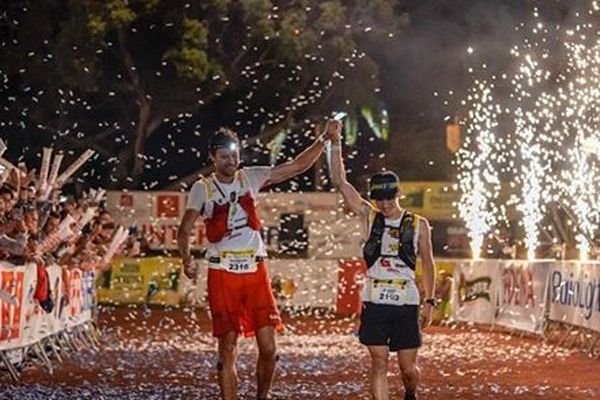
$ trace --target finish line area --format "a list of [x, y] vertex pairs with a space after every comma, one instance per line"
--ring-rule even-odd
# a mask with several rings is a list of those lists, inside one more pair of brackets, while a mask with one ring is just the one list
[[[199, 309], [184, 309], [100, 306], [99, 321], [102, 343], [101, 350], [85, 349], [75, 357], [67, 357], [62, 364], [56, 364], [52, 376], [41, 368], [24, 368], [20, 383], [12, 383], [8, 374], [0, 375], [0, 398], [44, 398], [156, 399], [160, 398], [217, 399], [219, 394], [216, 378], [216, 344], [210, 333], [210, 321], [206, 311]], [[418, 358], [422, 374], [421, 399], [539, 399], [593, 399], [600, 396], [600, 363], [575, 349], [567, 349], [543, 342], [540, 338], [522, 337], [466, 325], [449, 327], [433, 326], [423, 331], [424, 343]], [[325, 314], [285, 316], [285, 330], [278, 338], [280, 360], [277, 367], [272, 397], [278, 399], [368, 399], [368, 355], [356, 336], [358, 320]], [[240, 339], [238, 370], [241, 399], [252, 398], [255, 392], [253, 375], [256, 358], [254, 340]], [[395, 357], [390, 357], [390, 398], [400, 398], [403, 392]]]

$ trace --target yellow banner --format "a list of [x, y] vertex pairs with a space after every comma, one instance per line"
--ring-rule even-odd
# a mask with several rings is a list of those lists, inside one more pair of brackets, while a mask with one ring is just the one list
[[111, 269], [98, 275], [97, 288], [98, 301], [102, 303], [121, 304], [142, 303], [178, 306], [180, 302], [180, 295], [178, 291], [179, 277], [182, 261], [178, 258], [154, 257], [150, 258], [128, 258], [114, 259], [111, 264]]
[[[461, 195], [456, 183], [452, 182], [415, 181], [413, 182], [401, 182], [400, 187], [401, 193], [403, 197], [400, 201], [401, 206], [432, 221], [448, 222], [453, 221], [460, 221], [460, 217], [457, 205], [458, 205]], [[506, 205], [511, 197], [515, 195], [520, 195], [519, 191], [508, 183], [502, 183], [500, 191], [495, 201], [496, 205]], [[520, 217], [514, 206], [512, 207], [506, 207], [506, 218], [510, 220]]]
[[[439, 323], [449, 317], [450, 313], [450, 303], [452, 284], [452, 278], [455, 266], [462, 260], [442, 259], [434, 259], [436, 269], [435, 284], [435, 291], [434, 296], [440, 303], [433, 311], [432, 319], [434, 323]], [[416, 278], [421, 297], [424, 298], [425, 295], [422, 286], [422, 274], [421, 259], [419, 258], [417, 262], [416, 271]]]
[[435, 182], [418, 181], [414, 182], [401, 182], [400, 189], [403, 196], [400, 202], [403, 207], [432, 221], [450, 221], [455, 220], [458, 216], [458, 210], [456, 205], [460, 199], [460, 193], [456, 188], [456, 184], [452, 182]]

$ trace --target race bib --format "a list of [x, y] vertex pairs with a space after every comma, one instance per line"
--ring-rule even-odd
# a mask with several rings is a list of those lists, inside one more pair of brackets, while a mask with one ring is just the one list
[[241, 274], [248, 273], [252, 273], [257, 271], [257, 264], [255, 255], [253, 251], [229, 251], [221, 253], [221, 263], [225, 270], [229, 272]]
[[407, 300], [409, 295], [409, 286], [410, 284], [408, 280], [398, 279], [383, 280], [379, 279], [369, 279], [369, 294], [371, 302], [377, 304], [402, 305], [407, 304]]

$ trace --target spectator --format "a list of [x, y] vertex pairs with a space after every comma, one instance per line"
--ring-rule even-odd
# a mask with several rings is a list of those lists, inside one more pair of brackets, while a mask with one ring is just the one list
[[[89, 197], [79, 198], [61, 196], [60, 188], [52, 187], [39, 192], [34, 170], [28, 172], [24, 166], [11, 170], [3, 175], [6, 179], [0, 186], [0, 259], [16, 264], [40, 260], [44, 260], [46, 265], [57, 262], [62, 265], [77, 266], [98, 264], [102, 261], [117, 229], [111, 214], [106, 210], [98, 207], [102, 196], [101, 192], [94, 191]], [[135, 252], [135, 246], [130, 245], [127, 253]]]

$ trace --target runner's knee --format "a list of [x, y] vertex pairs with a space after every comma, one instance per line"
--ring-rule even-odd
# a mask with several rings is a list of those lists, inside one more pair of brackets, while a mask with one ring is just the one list
[[259, 357], [263, 359], [268, 359], [276, 361], [278, 360], [278, 356], [276, 352], [276, 348], [275, 344], [271, 345], [263, 346], [259, 349]]
[[404, 366], [406, 365], [401, 365], [400, 369], [403, 376], [405, 380], [413, 381], [417, 381], [419, 378], [419, 370], [417, 366], [416, 365]]
[[386, 357], [372, 357], [371, 362], [372, 369], [374, 373], [383, 373], [383, 374], [387, 373], [388, 367], [388, 361]]
[[219, 342], [219, 354], [220, 362], [226, 364], [231, 362], [235, 359], [237, 351], [237, 339], [224, 339]]

